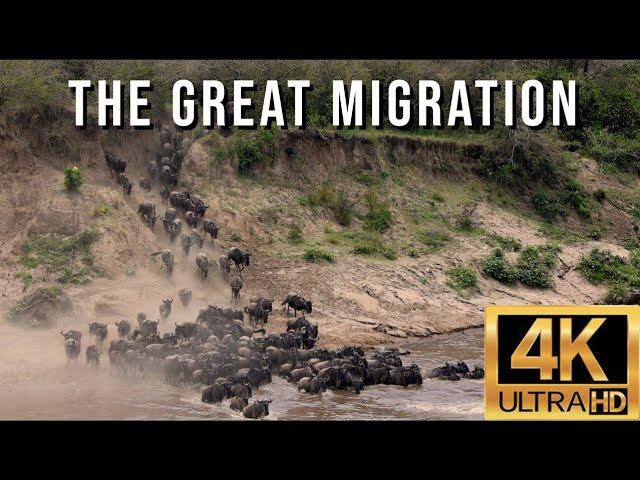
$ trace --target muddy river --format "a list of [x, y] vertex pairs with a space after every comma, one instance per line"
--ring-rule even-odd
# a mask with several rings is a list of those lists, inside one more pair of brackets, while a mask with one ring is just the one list
[[[5, 325], [0, 330], [0, 419], [40, 419], [91, 420], [126, 419], [225, 419], [243, 419], [242, 415], [229, 409], [227, 403], [212, 405], [201, 403], [199, 389], [166, 385], [158, 378], [135, 379], [123, 377], [110, 369], [106, 355], [98, 371], [87, 367], [80, 361], [77, 366], [66, 366], [61, 336], [51, 331], [30, 331]], [[404, 388], [382, 385], [366, 387], [360, 394], [327, 391], [321, 395], [298, 394], [295, 386], [274, 375], [273, 382], [254, 393], [255, 398], [271, 398], [270, 415], [266, 420], [284, 419], [312, 420], [459, 419], [482, 419], [484, 381], [463, 379], [457, 382], [425, 379], [423, 385]], [[466, 360], [472, 368], [474, 363], [483, 364], [483, 329], [472, 329], [466, 331], [432, 337], [402, 345], [412, 353], [402, 359], [406, 364], [416, 362], [424, 373], [447, 360]]]

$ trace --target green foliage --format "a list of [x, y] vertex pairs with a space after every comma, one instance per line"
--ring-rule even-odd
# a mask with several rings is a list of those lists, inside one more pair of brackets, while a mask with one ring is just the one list
[[535, 212], [548, 221], [554, 221], [561, 212], [561, 209], [558, 204], [558, 201], [551, 198], [543, 190], [538, 190], [532, 195], [531, 202]]
[[495, 249], [488, 257], [484, 259], [482, 266], [483, 272], [492, 278], [502, 283], [509, 284], [513, 284], [516, 282], [518, 275], [517, 269], [509, 263], [501, 249]]
[[61, 283], [87, 283], [95, 276], [102, 275], [102, 271], [95, 266], [93, 257], [91, 253], [91, 245], [97, 237], [97, 231], [88, 229], [71, 236], [62, 236], [54, 234], [42, 235], [30, 235], [22, 248], [22, 255], [21, 262], [27, 269], [35, 269], [41, 266], [47, 274], [55, 274], [57, 279]]
[[247, 175], [251, 174], [256, 166], [268, 160], [275, 160], [277, 153], [278, 140], [276, 130], [266, 129], [260, 129], [252, 134], [238, 135], [233, 142], [233, 148], [238, 160], [238, 172], [242, 175]]
[[81, 172], [79, 168], [74, 166], [64, 169], [64, 184], [66, 189], [71, 192], [77, 192], [84, 182], [84, 179]]
[[504, 251], [513, 252], [519, 252], [522, 248], [522, 243], [517, 239], [513, 237], [509, 236], [503, 236], [496, 234], [492, 234], [489, 238], [490, 243], [497, 246]]
[[555, 257], [553, 253], [543, 251], [542, 254], [539, 248], [534, 246], [528, 246], [519, 254], [516, 265], [518, 280], [531, 287], [538, 288], [551, 288], [553, 285], [549, 269], [555, 266]]
[[22, 272], [17, 272], [14, 276], [14, 278], [20, 279], [22, 281], [23, 285], [23, 291], [27, 289], [33, 282], [33, 277], [31, 273], [24, 271], [20, 271]]
[[605, 200], [606, 198], [606, 191], [601, 188], [600, 188], [593, 192], [593, 194], [594, 198], [599, 202], [601, 202]]
[[335, 256], [329, 251], [318, 248], [313, 248], [313, 247], [305, 250], [303, 254], [303, 259], [314, 262], [318, 260], [323, 260], [329, 262], [335, 262]]
[[604, 302], [607, 304], [615, 305], [624, 304], [626, 301], [630, 292], [629, 286], [622, 283], [613, 283], [608, 289], [606, 295], [605, 293]]
[[640, 287], [640, 270], [637, 266], [637, 253], [634, 253], [632, 259], [628, 261], [605, 250], [594, 248], [587, 255], [583, 256], [578, 264], [577, 269], [588, 281], [594, 284], [599, 284], [608, 282], [622, 284], [632, 287]]
[[294, 244], [299, 244], [303, 242], [303, 238], [302, 231], [299, 226], [295, 225], [292, 225], [289, 229], [287, 236], [287, 239], [289, 243]]
[[457, 290], [469, 289], [477, 286], [477, 277], [475, 269], [464, 266], [459, 266], [449, 269], [447, 272], [448, 277], [447, 284]]
[[381, 201], [373, 190], [369, 190], [365, 196], [365, 200], [368, 208], [363, 225], [365, 230], [373, 232], [384, 233], [392, 226], [393, 222], [391, 211], [389, 209], [388, 203]]
[[101, 205], [95, 208], [93, 212], [93, 217], [97, 217], [106, 216], [111, 212], [110, 206], [105, 204], [101, 204]]

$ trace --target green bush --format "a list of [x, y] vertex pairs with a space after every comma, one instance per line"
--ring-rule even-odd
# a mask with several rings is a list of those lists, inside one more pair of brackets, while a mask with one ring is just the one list
[[616, 305], [624, 304], [626, 301], [630, 290], [628, 286], [624, 284], [618, 283], [613, 283], [609, 288], [604, 298], [604, 302], [607, 304]]
[[368, 207], [368, 211], [365, 217], [364, 224], [364, 229], [368, 231], [382, 233], [386, 232], [391, 227], [393, 222], [391, 212], [387, 203], [379, 200], [377, 196], [373, 190], [369, 190], [365, 196], [365, 200]]
[[451, 240], [451, 238], [448, 233], [438, 230], [433, 230], [421, 229], [416, 232], [416, 239], [422, 243], [427, 247], [426, 253], [433, 253], [441, 249], [445, 244]]
[[640, 287], [640, 270], [632, 262], [637, 263], [636, 254], [633, 255], [633, 259], [628, 262], [621, 257], [612, 254], [611, 252], [594, 248], [586, 255], [581, 259], [577, 266], [577, 270], [591, 283], [596, 284], [600, 284], [605, 282], [618, 283], [634, 287]]
[[516, 282], [518, 275], [517, 269], [509, 263], [501, 249], [496, 249], [483, 261], [482, 268], [484, 273], [502, 283], [509, 284], [513, 284]]
[[238, 170], [240, 174], [247, 175], [251, 173], [256, 166], [267, 160], [275, 160], [277, 153], [277, 131], [269, 129], [260, 129], [252, 135], [249, 134], [237, 137], [234, 141], [233, 147], [238, 159]]
[[593, 194], [594, 198], [599, 202], [601, 202], [605, 200], [606, 198], [606, 191], [601, 188], [600, 188], [593, 192]]
[[490, 238], [491, 243], [496, 245], [504, 251], [519, 252], [522, 248], [522, 243], [517, 239], [513, 237], [509, 236], [504, 236], [493, 234]]
[[332, 262], [335, 260], [335, 256], [330, 252], [322, 249], [316, 248], [309, 248], [304, 251], [303, 255], [303, 259], [308, 261], [312, 261], [323, 260], [328, 262]]
[[78, 167], [69, 167], [64, 170], [64, 183], [65, 187], [68, 191], [75, 192], [83, 185], [84, 181], [81, 171]]
[[532, 195], [531, 202], [535, 212], [548, 221], [554, 221], [561, 211], [557, 201], [551, 198], [543, 190], [538, 190]]
[[307, 196], [301, 203], [314, 209], [321, 207], [325, 207], [332, 211], [338, 224], [343, 226], [347, 226], [351, 223], [353, 206], [344, 193], [340, 191], [336, 191], [332, 185], [327, 181], [311, 192], [307, 194]]
[[550, 260], [550, 256], [545, 255], [541, 255], [540, 250], [536, 247], [532, 246], [528, 246], [519, 254], [516, 265], [518, 280], [531, 287], [538, 288], [551, 288], [553, 284], [549, 270], [553, 265]]
[[302, 231], [299, 226], [295, 225], [292, 225], [289, 230], [287, 237], [288, 242], [292, 244], [299, 244], [303, 242], [303, 238]]
[[447, 284], [457, 290], [466, 289], [477, 286], [477, 277], [475, 269], [464, 266], [459, 266], [449, 269], [447, 272], [448, 277]]

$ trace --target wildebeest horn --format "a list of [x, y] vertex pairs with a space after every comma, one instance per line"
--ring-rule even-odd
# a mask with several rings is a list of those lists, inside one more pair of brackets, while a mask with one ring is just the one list
[[62, 336], [66, 336], [64, 332], [62, 331], [60, 331], [60, 332]]
[[177, 325], [179, 324], [177, 322], [173, 322], [175, 323], [175, 326], [179, 326], [181, 325]]

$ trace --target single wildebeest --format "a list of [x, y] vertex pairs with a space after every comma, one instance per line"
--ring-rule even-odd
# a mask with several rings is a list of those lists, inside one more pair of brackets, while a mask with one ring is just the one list
[[177, 218], [173, 220], [169, 226], [169, 230], [168, 232], [170, 237], [170, 241], [173, 243], [180, 233], [182, 228], [182, 221]]
[[313, 325], [304, 317], [298, 317], [296, 320], [287, 320], [287, 332], [293, 330], [302, 333], [302, 345], [303, 349], [313, 348], [313, 347], [318, 339], [318, 325]]
[[214, 221], [209, 219], [202, 219], [202, 229], [205, 233], [205, 238], [207, 233], [211, 236], [211, 240], [212, 244], [214, 243], [214, 239], [217, 239], [218, 232], [218, 228]]
[[118, 173], [120, 174], [117, 174], [116, 179], [117, 183], [121, 186], [124, 194], [129, 195], [131, 194], [132, 187], [135, 183], [130, 182], [128, 178], [122, 173]]
[[236, 303], [238, 301], [240, 292], [243, 286], [243, 282], [241, 277], [236, 275], [231, 281], [230, 284], [231, 289], [232, 293], [232, 302]]
[[190, 249], [193, 244], [193, 240], [191, 236], [184, 233], [181, 237], [181, 242], [183, 249], [184, 255], [187, 256], [189, 255]]
[[305, 312], [310, 314], [312, 311], [312, 302], [306, 300], [302, 297], [291, 291], [286, 297], [282, 303], [284, 312], [286, 305], [286, 312], [288, 316], [290, 307], [294, 309], [294, 316], [297, 316], [297, 312], [301, 311], [304, 317]]
[[173, 300], [172, 298], [163, 298], [162, 303], [159, 307], [159, 312], [161, 321], [162, 320], [166, 320], [171, 313], [171, 308]]
[[258, 400], [252, 404], [244, 407], [243, 412], [244, 417], [254, 419], [261, 418], [269, 415], [269, 405], [273, 400]]
[[175, 186], [177, 183], [178, 175], [173, 173], [171, 169], [168, 165], [161, 166], [160, 175], [160, 179], [163, 185], [171, 187]]
[[[172, 273], [175, 265], [174, 257], [172, 251], [167, 249], [161, 251], [155, 252], [150, 254], [150, 256], [154, 256], [161, 255], [162, 261], [169, 275]], [[161, 267], [162, 269], [162, 264]]]
[[101, 324], [97, 322], [93, 322], [89, 324], [89, 331], [90, 337], [95, 336], [97, 345], [101, 345], [107, 337], [108, 331], [107, 324]]
[[182, 324], [175, 323], [175, 334], [178, 340], [183, 339], [187, 339], [195, 337], [198, 331], [198, 324], [191, 322], [186, 322]]
[[173, 145], [169, 142], [167, 142], [162, 145], [162, 150], [163, 154], [168, 155], [170, 156], [173, 152]]
[[149, 227], [153, 229], [155, 225], [156, 219], [159, 218], [156, 213], [155, 205], [149, 201], [145, 201], [140, 204], [137, 213], [140, 215], [141, 219], [145, 221], [149, 226]]
[[86, 352], [86, 363], [96, 367], [99, 365], [99, 360], [101, 352], [97, 349], [96, 345], [91, 345], [87, 347]]
[[188, 211], [185, 215], [185, 220], [188, 226], [193, 228], [197, 227], [197, 226], [199, 222], [199, 216], [193, 212], [192, 211]]
[[249, 266], [250, 262], [251, 252], [244, 252], [237, 247], [233, 247], [228, 250], [227, 256], [229, 260], [234, 262], [235, 265], [238, 272], [241, 272], [245, 266]]
[[160, 133], [160, 136], [162, 144], [169, 143], [171, 142], [172, 138], [172, 134], [168, 127], [163, 127]]
[[65, 350], [67, 361], [72, 360], [76, 361], [80, 353], [81, 349], [80, 342], [73, 338], [67, 338], [65, 341]]
[[230, 262], [227, 256], [223, 255], [219, 257], [219, 264], [221, 269], [222, 275], [225, 280], [228, 278], [230, 271]]
[[198, 248], [202, 249], [203, 247], [204, 239], [200, 234], [194, 227], [191, 231], [191, 237], [193, 241], [194, 244], [198, 246]]
[[447, 362], [446, 361], [444, 367], [437, 367], [431, 370], [427, 376], [429, 378], [437, 378], [443, 380], [448, 380], [457, 381], [461, 379], [456, 372], [456, 370], [454, 366]]
[[120, 158], [116, 155], [106, 150], [104, 156], [109, 169], [111, 174], [116, 174], [123, 173], [125, 170], [127, 165], [125, 161]]
[[249, 300], [250, 303], [257, 303], [261, 309], [271, 313], [273, 310], [272, 302], [273, 304], [273, 299], [269, 299], [264, 297], [251, 297]]
[[170, 189], [168, 188], [169, 187], [165, 185], [161, 187], [160, 191], [160, 195], [162, 199], [163, 202], [167, 202], [168, 199], [170, 194]]
[[157, 330], [160, 320], [154, 321], [145, 319], [140, 323], [139, 328], [140, 333], [143, 338], [155, 337], [157, 334]]
[[114, 322], [117, 327], [118, 335], [120, 339], [123, 339], [130, 333], [131, 329], [131, 324], [126, 320], [122, 320], [119, 322]]
[[142, 323], [146, 320], [147, 320], [147, 316], [146, 313], [142, 312], [138, 312], [137, 315], [137, 322], [139, 327], [141, 327]]
[[201, 252], [196, 256], [196, 264], [198, 268], [200, 274], [203, 279], [207, 277], [209, 268], [211, 264], [210, 264], [208, 256], [205, 253]]
[[473, 370], [465, 374], [465, 378], [476, 379], [481, 379], [485, 377], [485, 373], [483, 368], [479, 367], [476, 365]]
[[148, 193], [151, 191], [152, 184], [150, 179], [146, 177], [141, 177], [139, 180], [139, 184], [140, 188]]
[[171, 224], [177, 217], [177, 210], [174, 208], [170, 208], [165, 211], [165, 212], [162, 218], [163, 225], [166, 232], [169, 233]]
[[230, 403], [229, 405], [232, 410], [238, 411], [242, 411], [248, 404], [248, 399], [244, 397], [240, 396], [235, 396], [231, 398]]
[[327, 389], [326, 385], [323, 377], [315, 376], [311, 378], [309, 377], [304, 377], [298, 381], [298, 390], [302, 390], [308, 393], [315, 394], [321, 393]]
[[61, 334], [65, 339], [66, 340], [70, 338], [74, 339], [79, 342], [81, 341], [82, 334], [80, 331], [74, 330], [69, 330], [66, 332], [62, 331], [60, 332]]
[[251, 385], [238, 383], [231, 386], [231, 395], [238, 397], [241, 397], [247, 399], [252, 396], [252, 390]]
[[147, 172], [150, 178], [150, 179], [154, 179], [157, 177], [159, 169], [159, 165], [157, 161], [156, 160], [152, 160], [147, 163]]
[[268, 320], [269, 312], [260, 308], [259, 304], [255, 303], [251, 303], [245, 307], [244, 311], [249, 314], [250, 322], [252, 325], [257, 327], [259, 323], [262, 327]]
[[215, 383], [207, 387], [202, 391], [202, 395], [201, 400], [207, 403], [219, 403], [230, 396], [230, 386], [226, 383]]
[[185, 306], [185, 308], [190, 304], [192, 297], [192, 292], [189, 288], [184, 288], [179, 291], [179, 297], [184, 308]]

